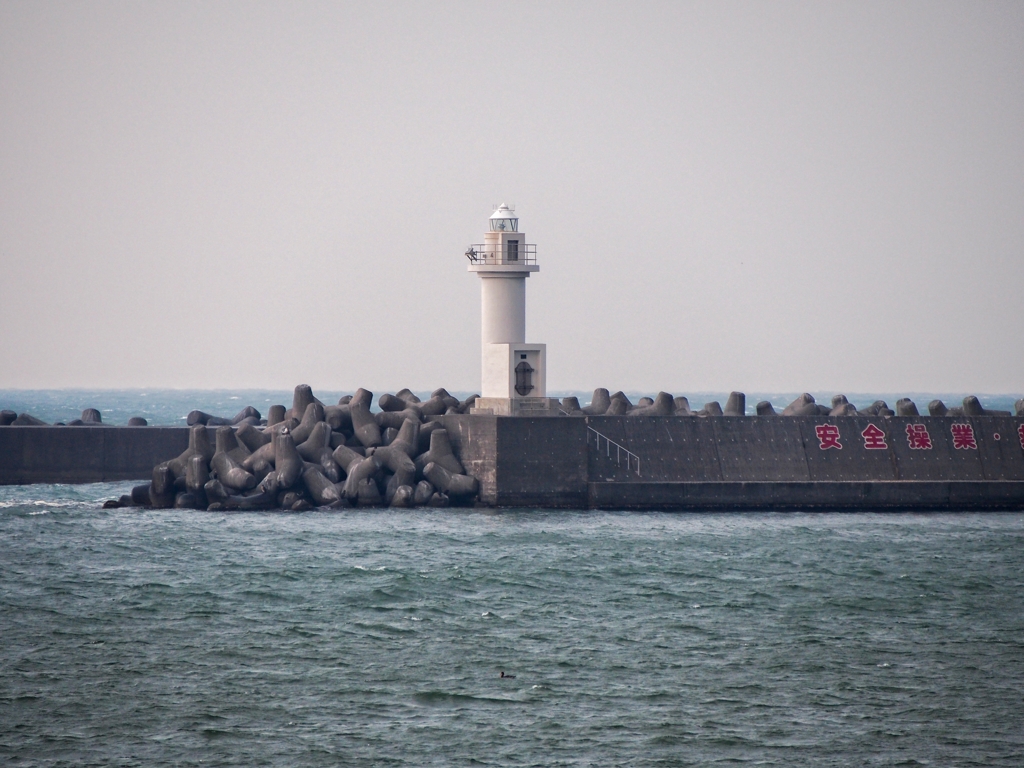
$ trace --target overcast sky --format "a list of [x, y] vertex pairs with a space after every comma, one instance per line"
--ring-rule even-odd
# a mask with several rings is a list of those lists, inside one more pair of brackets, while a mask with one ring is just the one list
[[303, 381], [320, 389], [479, 388], [479, 279], [466, 272], [465, 246], [480, 241], [493, 203], [514, 202], [542, 269], [528, 280], [528, 341], [548, 343], [548, 388], [692, 391], [905, 391], [1024, 392], [1024, 2], [691, 3], [39, 2], [0, 2], [0, 387], [290, 387]]

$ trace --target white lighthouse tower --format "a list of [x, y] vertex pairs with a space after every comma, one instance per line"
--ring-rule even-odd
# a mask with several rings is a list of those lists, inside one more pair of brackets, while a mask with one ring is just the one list
[[519, 230], [519, 221], [512, 207], [502, 204], [492, 214], [483, 244], [472, 244], [466, 252], [469, 272], [476, 273], [481, 282], [482, 394], [471, 413], [502, 415], [558, 415], [557, 402], [546, 398], [546, 344], [526, 343], [526, 279], [538, 269], [535, 244], [527, 244], [525, 234]]

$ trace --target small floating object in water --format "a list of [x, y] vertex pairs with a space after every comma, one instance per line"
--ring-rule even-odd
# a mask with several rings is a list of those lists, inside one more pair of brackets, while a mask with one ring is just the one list
[[505, 679], [514, 679], [517, 677], [514, 675], [506, 675], [503, 670], [500, 673], [500, 678]]

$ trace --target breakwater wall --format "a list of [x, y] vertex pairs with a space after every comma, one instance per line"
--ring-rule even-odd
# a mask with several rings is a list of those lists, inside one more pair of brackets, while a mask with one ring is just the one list
[[39, 483], [84, 483], [149, 478], [155, 464], [181, 453], [188, 446], [188, 429], [179, 427], [146, 427], [6, 426], [0, 429], [0, 485]]
[[[702, 418], [597, 416], [550, 418], [438, 415], [465, 470], [480, 481], [480, 503], [493, 506], [536, 506], [569, 508], [747, 510], [770, 509], [860, 509], [941, 510], [1024, 509], [1024, 418], [1011, 416], [941, 417], [856, 417]], [[153, 466], [181, 453], [188, 445], [187, 427], [11, 427], [0, 428], [0, 484], [92, 482], [151, 478]]]
[[497, 506], [541, 506], [616, 509], [685, 509], [718, 510], [807, 509], [943, 510], [1024, 509], [1024, 418], [995, 416], [950, 418], [920, 417], [796, 417], [762, 418], [595, 417], [550, 419], [444, 416], [446, 429], [468, 472], [480, 479], [480, 501]]

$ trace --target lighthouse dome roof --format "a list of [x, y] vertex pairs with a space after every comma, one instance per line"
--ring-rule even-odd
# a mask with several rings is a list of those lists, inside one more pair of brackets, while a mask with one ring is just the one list
[[493, 219], [514, 219], [518, 218], [514, 212], [514, 208], [510, 208], [507, 204], [503, 203], [493, 213], [490, 218]]

